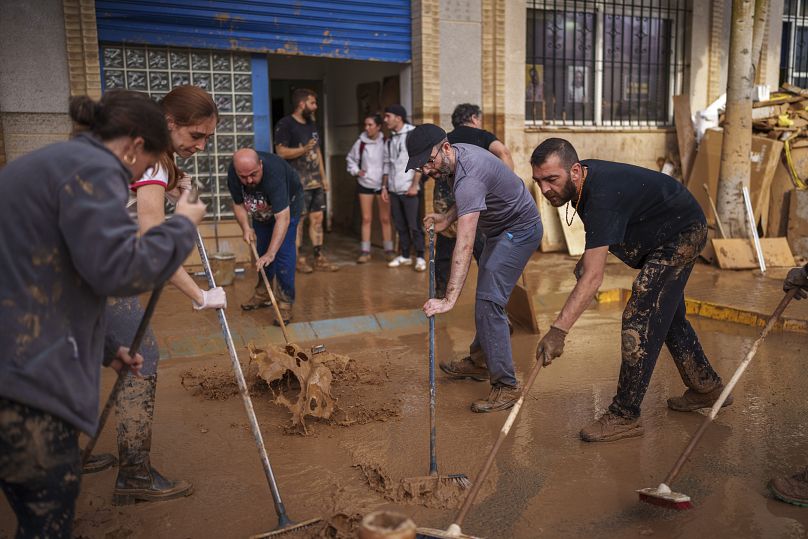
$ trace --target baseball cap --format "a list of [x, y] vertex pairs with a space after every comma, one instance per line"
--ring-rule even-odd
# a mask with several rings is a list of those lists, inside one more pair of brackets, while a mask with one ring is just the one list
[[416, 168], [420, 168], [424, 166], [429, 159], [433, 148], [447, 137], [446, 132], [438, 126], [433, 124], [423, 124], [418, 126], [407, 134], [406, 146], [409, 156], [410, 156], [405, 171]]
[[400, 116], [405, 123], [407, 122], [407, 111], [402, 105], [398, 104], [394, 104], [387, 106], [384, 110], [385, 113], [391, 113]]

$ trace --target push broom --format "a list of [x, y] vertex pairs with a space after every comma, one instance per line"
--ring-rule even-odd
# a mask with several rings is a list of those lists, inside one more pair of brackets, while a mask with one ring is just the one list
[[786, 293], [764, 327], [760, 335], [754, 343], [736, 370], [731, 379], [713, 405], [710, 411], [662, 483], [657, 488], [646, 488], [637, 490], [641, 501], [670, 509], [685, 510], [693, 507], [691, 499], [688, 495], [672, 491], [670, 485], [676, 478], [684, 465], [687, 461], [709, 425], [713, 421], [745, 370], [756, 354], [760, 345], [778, 320], [789, 303], [797, 292], [799, 288], [793, 288]]
[[[281, 536], [300, 529], [311, 526], [321, 521], [320, 517], [300, 522], [294, 522], [288, 516], [279, 491], [269, 459], [252, 402], [234, 344], [225, 313], [223, 308], [218, 308], [217, 312], [219, 321], [223, 332], [241, 397], [249, 420], [250, 429], [259, 452], [263, 468], [269, 485], [278, 519], [278, 526], [270, 532], [252, 536], [251, 539]], [[210, 289], [216, 287], [215, 282], [202, 238], [197, 229], [197, 245], [200, 257]]]
[[526, 396], [529, 392], [543, 364], [543, 360], [537, 360], [529, 375], [518, 400], [513, 407], [500, 432], [487, 458], [479, 475], [465, 499], [452, 524], [445, 530], [426, 528], [417, 528], [417, 539], [454, 539], [458, 538], [471, 539], [475, 537], [463, 533], [461, 527], [485, 480], [490, 472], [495, 458], [501, 446], [518, 416]]
[[[438, 472], [436, 453], [436, 392], [435, 369], [435, 315], [428, 317], [429, 337], [428, 351], [429, 361], [429, 401], [430, 425], [429, 475], [405, 479], [407, 484], [418, 487], [423, 486], [428, 489], [433, 485], [442, 483], [456, 486], [464, 490], [472, 484], [465, 474], [460, 473], [441, 476]], [[429, 265], [429, 299], [435, 298], [435, 237], [434, 224], [428, 229], [430, 254]]]

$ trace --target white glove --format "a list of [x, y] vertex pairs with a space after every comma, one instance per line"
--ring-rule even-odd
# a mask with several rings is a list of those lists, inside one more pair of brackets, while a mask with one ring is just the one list
[[190, 191], [192, 187], [192, 179], [186, 172], [182, 172], [175, 187], [171, 191], [166, 191], [165, 196], [172, 204], [176, 204], [183, 191]]
[[193, 306], [195, 310], [226, 308], [227, 304], [225, 290], [221, 287], [217, 287], [212, 289], [202, 291], [203, 299], [201, 304], [193, 300]]

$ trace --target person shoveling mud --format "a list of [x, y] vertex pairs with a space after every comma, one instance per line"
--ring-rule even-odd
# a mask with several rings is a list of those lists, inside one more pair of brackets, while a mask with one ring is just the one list
[[623, 315], [622, 332], [622, 360], [617, 393], [607, 412], [579, 432], [582, 439], [591, 442], [604, 442], [642, 435], [644, 431], [640, 418], [640, 408], [663, 343], [667, 346], [687, 388], [683, 396], [668, 399], [668, 407], [677, 411], [693, 411], [712, 406], [724, 387], [720, 376], [714, 371], [686, 317], [684, 290], [694, 264], [707, 239], [706, 218], [693, 196], [678, 182], [664, 174], [630, 165], [597, 160], [580, 161], [574, 147], [564, 139], [550, 138], [535, 149], [531, 158], [533, 177], [547, 200], [555, 207], [572, 204], [586, 227], [586, 249], [575, 269], [577, 283], [558, 316], [537, 347], [536, 359], [547, 365], [562, 354], [567, 333], [593, 299], [602, 282], [609, 251], [640, 273], [633, 284], [631, 297]]

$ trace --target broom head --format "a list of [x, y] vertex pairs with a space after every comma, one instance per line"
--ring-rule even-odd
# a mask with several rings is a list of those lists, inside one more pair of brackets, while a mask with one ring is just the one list
[[673, 492], [664, 482], [656, 488], [646, 488], [637, 490], [640, 500], [647, 503], [670, 509], [681, 510], [692, 509], [693, 505], [689, 496], [681, 493]]

